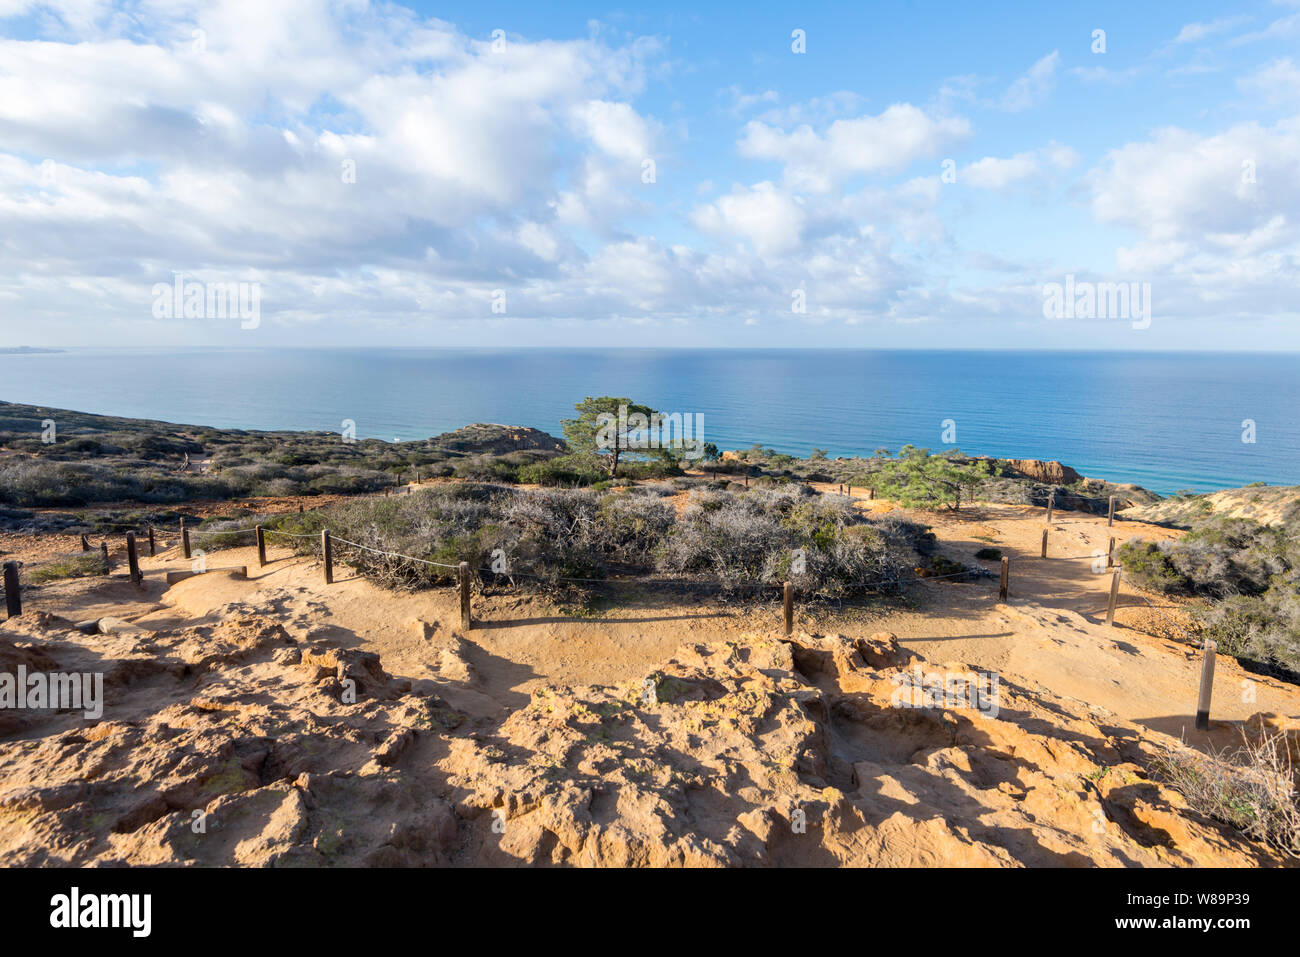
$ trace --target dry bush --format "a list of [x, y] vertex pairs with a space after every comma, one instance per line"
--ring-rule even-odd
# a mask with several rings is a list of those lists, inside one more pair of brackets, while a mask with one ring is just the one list
[[691, 502], [669, 532], [658, 552], [659, 570], [676, 574], [694, 574], [720, 581], [726, 591], [743, 591], [791, 580], [803, 596], [836, 598], [857, 592], [896, 590], [913, 561], [909, 539], [912, 529], [897, 521], [873, 522], [853, 507], [846, 496], [810, 496], [801, 485], [781, 490], [756, 490], [743, 494], [702, 490], [692, 494]]
[[1236, 828], [1248, 837], [1300, 859], [1300, 770], [1295, 763], [1286, 731], [1263, 730], [1249, 737], [1243, 731], [1243, 744], [1237, 748], [1203, 753], [1184, 747], [1168, 748], [1152, 769], [1183, 795], [1195, 811]]

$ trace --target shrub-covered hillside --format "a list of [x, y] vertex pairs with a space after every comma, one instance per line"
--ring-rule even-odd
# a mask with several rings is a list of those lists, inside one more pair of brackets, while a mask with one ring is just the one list
[[1157, 544], [1139, 539], [1124, 544], [1117, 553], [1127, 576], [1140, 585], [1172, 594], [1200, 597], [1206, 602], [1192, 606], [1207, 637], [1216, 641], [1220, 650], [1273, 671], [1300, 672], [1300, 506], [1292, 506], [1282, 522], [1270, 525], [1242, 518], [1210, 518], [1199, 521], [1180, 539]]
[[[91, 503], [126, 502], [165, 504], [205, 499], [370, 492], [413, 478], [418, 469], [421, 478], [449, 476], [517, 482], [517, 472], [563, 453], [564, 442], [535, 429], [479, 424], [425, 440], [389, 443], [373, 439], [347, 441], [341, 433], [221, 429], [96, 415], [0, 402], [0, 506], [79, 506]], [[43, 423], [54, 421], [53, 434]]]

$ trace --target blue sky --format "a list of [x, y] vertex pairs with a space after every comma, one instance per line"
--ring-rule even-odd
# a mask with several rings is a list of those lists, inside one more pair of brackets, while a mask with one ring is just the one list
[[[314, 1], [196, 3], [0, 0], [0, 345], [219, 344], [652, 345], [1300, 350], [1300, 6], [1295, 2], [1073, 5], [944, 3], [665, 5], [640, 10], [577, 4], [376, 4]], [[159, 315], [156, 302], [177, 274], [202, 285], [257, 284], [258, 320]], [[1150, 316], [1044, 317], [1046, 289], [1067, 280], [1149, 290]], [[803, 30], [805, 52], [793, 51], [792, 31]]]

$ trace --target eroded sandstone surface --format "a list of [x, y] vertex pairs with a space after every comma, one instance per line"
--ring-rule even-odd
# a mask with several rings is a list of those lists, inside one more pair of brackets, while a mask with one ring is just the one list
[[1277, 863], [1270, 853], [1188, 810], [1180, 795], [1149, 778], [1145, 769], [1160, 745], [1147, 732], [1100, 709], [1003, 676], [994, 714], [950, 701], [910, 708], [905, 695], [918, 673], [962, 673], [963, 665], [922, 661], [885, 632], [866, 637], [798, 633], [788, 640], [757, 633], [717, 642], [690, 642], [639, 679], [612, 685], [539, 686], [524, 703], [489, 714], [458, 711], [449, 687], [472, 691], [478, 678], [453, 641], [439, 652], [439, 680], [394, 678], [375, 653], [342, 646], [326, 629], [292, 626], [237, 602], [206, 623], [88, 635], [68, 619], [32, 612], [0, 625], [0, 670], [27, 667], [103, 673], [107, 703], [99, 721], [74, 711], [9, 712], [0, 745], [0, 863], [7, 865], [397, 865], [772, 866], [1255, 865]]

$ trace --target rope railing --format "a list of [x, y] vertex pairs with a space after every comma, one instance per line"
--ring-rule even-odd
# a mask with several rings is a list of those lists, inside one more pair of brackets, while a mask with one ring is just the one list
[[18, 559], [10, 560], [21, 568], [36, 569], [61, 562], [82, 558], [99, 557], [99, 546], [89, 550], [80, 549], [75, 551], [61, 552], [48, 555], [29, 561]]
[[[185, 527], [184, 516], [180, 529], [166, 529], [148, 522], [127, 523], [90, 520], [70, 527], [116, 528], [183, 536], [187, 531], [198, 534], [208, 540], [222, 536], [237, 536], [262, 533], [299, 541], [319, 539], [319, 534], [295, 533], [262, 526], [248, 528], [204, 529], [202, 525]], [[868, 590], [927, 581], [942, 581], [960, 578], [986, 579], [994, 576], [983, 568], [965, 568], [960, 571], [937, 575], [916, 575], [847, 582], [829, 581], [826, 585], [839, 589]], [[730, 590], [755, 591], [779, 587], [781, 583], [756, 580], [734, 582], [720, 579], [682, 578], [655, 578], [633, 575], [627, 577], [640, 585], [660, 585], [680, 587], [717, 587]], [[326, 534], [329, 542], [358, 550], [385, 560], [410, 563], [455, 572], [469, 566], [436, 561], [380, 548]], [[624, 580], [617, 577], [587, 577], [540, 573], [523, 570], [502, 571], [480, 567], [471, 571], [497, 579], [527, 578], [556, 583], [593, 584], [613, 584]], [[1089, 554], [1052, 557], [1065, 561], [1099, 558], [1098, 551]], [[84, 551], [68, 554], [66, 558], [88, 554]], [[263, 540], [259, 534], [259, 552], [264, 553]], [[319, 553], [322, 549], [313, 547], [312, 552]], [[1003, 591], [1006, 585], [1004, 572]]]
[[1190, 629], [1184, 624], [1166, 613], [1151, 602], [1152, 601], [1140, 592], [1134, 591], [1133, 594], [1144, 602], [1150, 610], [1168, 623], [1189, 639], [1190, 643], [1200, 644], [1192, 639], [1192, 634]]
[[297, 539], [315, 539], [319, 537], [318, 535], [308, 534], [300, 534], [287, 532], [274, 528], [264, 527], [264, 533], [277, 535]]
[[[90, 521], [69, 527], [90, 527], [95, 530], [115, 528], [148, 534], [150, 554], [154, 554], [155, 534], [180, 535], [186, 558], [191, 555], [186, 533], [199, 530], [205, 539], [256, 534], [259, 565], [266, 565], [265, 535], [275, 535], [298, 542], [315, 540], [309, 550], [323, 560], [326, 584], [332, 583], [332, 544], [337, 544], [383, 560], [410, 563], [457, 573], [462, 628], [472, 630], [471, 580], [474, 572], [511, 582], [519, 576], [557, 583], [618, 585], [626, 580], [619, 576], [599, 578], [545, 574], [522, 570], [471, 569], [469, 563], [450, 564], [391, 551], [343, 538], [332, 538], [326, 529], [317, 534], [290, 532], [258, 525], [251, 528], [209, 528], [186, 526], [186, 515], [179, 530], [162, 529], [150, 522], [129, 523]], [[29, 574], [59, 563], [102, 556], [105, 574], [112, 572], [107, 540], [94, 549], [84, 532], [82, 551], [57, 553], [29, 563], [10, 561], [3, 564], [3, 589], [8, 617], [23, 613], [18, 568], [26, 568]], [[1209, 699], [1216, 648], [1213, 641], [1197, 642], [1188, 627], [1155, 605], [1145, 594], [1132, 590], [1147, 608], [1193, 645], [1200, 644], [1204, 650], [1197, 728], [1208, 728]], [[858, 591], [956, 579], [988, 579], [994, 576], [985, 568], [969, 567], [946, 574], [898, 576], [867, 581], [825, 583], [832, 588]], [[635, 585], [760, 591], [778, 587], [778, 583], [753, 580], [736, 583], [718, 579], [664, 578], [641, 577], [633, 571], [625, 579]], [[1114, 561], [1114, 537], [1108, 550], [1095, 549], [1087, 554], [1051, 557], [1064, 561], [1093, 560], [1106, 556], [1112, 579], [1105, 625], [1112, 626], [1124, 566]], [[784, 635], [791, 636], [794, 622], [794, 588], [791, 581], [783, 582]], [[135, 534], [126, 535], [128, 562], [132, 580], [141, 588], [144, 584], [137, 556]], [[1003, 555], [998, 601], [1007, 602], [1009, 558]], [[844, 596], [821, 594], [823, 601], [840, 602]], [[1047, 559], [1047, 529], [1043, 530], [1042, 558]], [[1067, 524], [1092, 524], [1080, 519]]]
[[331, 541], [367, 551], [384, 557], [395, 558], [448, 569], [457, 569], [459, 566], [414, 557], [394, 552], [385, 551], [337, 537], [331, 535]]
[[[989, 578], [991, 574], [983, 569], [967, 569], [941, 575], [918, 575], [880, 579], [871, 581], [829, 582], [843, 588], [868, 588], [966, 577]], [[473, 571], [498, 578], [526, 577], [550, 581], [592, 584], [605, 584], [619, 582], [620, 578], [602, 577], [585, 577], [538, 573], [519, 569], [498, 570], [485, 567], [476, 567]], [[405, 561], [456, 571], [461, 565], [434, 561], [378, 548], [331, 535], [330, 544], [340, 544], [361, 550], [383, 558]], [[718, 579], [678, 578], [651, 578], [633, 575], [628, 577], [638, 584], [705, 585], [728, 586], [728, 582]], [[265, 534], [276, 534], [300, 540], [316, 539], [320, 536], [298, 534], [267, 528]], [[780, 587], [780, 582], [751, 581], [739, 583], [740, 587], [748, 587], [758, 589]]]

